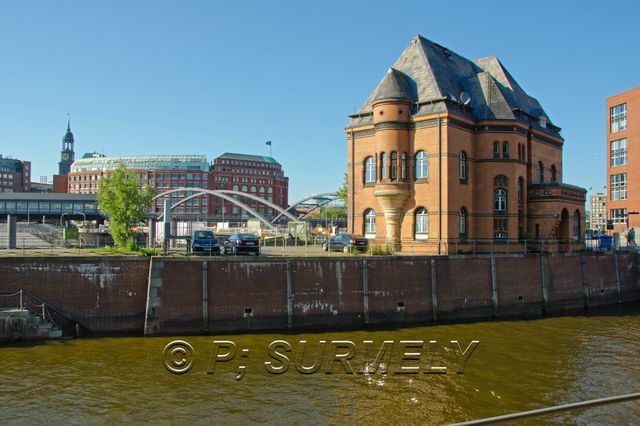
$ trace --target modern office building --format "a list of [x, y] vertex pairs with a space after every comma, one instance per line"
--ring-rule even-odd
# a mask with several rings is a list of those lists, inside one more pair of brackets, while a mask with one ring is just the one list
[[614, 232], [626, 232], [627, 227], [640, 227], [640, 86], [636, 88], [608, 97], [606, 101], [607, 119], [607, 135], [606, 139], [607, 147], [607, 218], [613, 222]]
[[[209, 177], [210, 188], [238, 191], [262, 198], [284, 209], [288, 206], [288, 177], [284, 177], [284, 172], [281, 165], [272, 157], [232, 153], [224, 153], [213, 161]], [[241, 221], [250, 217], [248, 213], [230, 202], [217, 197], [212, 197], [211, 201], [212, 213], [215, 220]], [[272, 218], [278, 214], [274, 209], [249, 197], [240, 195], [233, 195], [233, 197], [248, 205], [257, 212], [267, 218]]]
[[[179, 188], [208, 188], [209, 166], [204, 155], [173, 155], [108, 157], [95, 153], [89, 153], [73, 163], [69, 175], [69, 192], [73, 194], [96, 194], [100, 180], [111, 173], [121, 164], [137, 175], [141, 186], [149, 186], [155, 189], [156, 194]], [[203, 220], [209, 216], [209, 195], [202, 195], [186, 202], [173, 210], [175, 218], [179, 220]], [[174, 204], [193, 193], [189, 191], [177, 191], [156, 200], [152, 210], [156, 213], [162, 213], [163, 199], [169, 199]]]
[[87, 220], [96, 220], [103, 219], [104, 215], [99, 210], [95, 195], [87, 194], [31, 193], [6, 193], [0, 194], [0, 217], [4, 220], [7, 214], [15, 215], [21, 220], [39, 221], [44, 217], [46, 220], [59, 223], [64, 215], [69, 217], [80, 218]]
[[349, 206], [348, 230], [402, 251], [446, 254], [466, 244], [485, 243], [512, 247], [524, 239], [545, 243], [545, 250], [567, 251], [584, 247], [585, 189], [563, 183], [562, 150], [564, 143], [560, 130], [547, 115], [538, 101], [527, 94], [495, 56], [471, 61], [420, 36], [416, 36], [347, 125]]
[[606, 231], [607, 211], [606, 203], [607, 196], [603, 193], [597, 193], [590, 196], [590, 223], [589, 225], [591, 230], [598, 231]]
[[30, 192], [31, 178], [31, 162], [10, 158], [5, 158], [0, 154], [0, 192]]

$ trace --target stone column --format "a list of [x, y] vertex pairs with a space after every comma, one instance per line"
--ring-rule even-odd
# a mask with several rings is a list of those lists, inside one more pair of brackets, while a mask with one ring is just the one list
[[403, 216], [403, 212], [402, 208], [409, 194], [408, 190], [401, 189], [377, 190], [374, 194], [378, 201], [383, 208], [386, 225], [386, 243], [390, 245], [394, 251], [400, 251], [401, 247], [401, 225]]
[[7, 249], [16, 249], [17, 233], [17, 217], [13, 215], [9, 214], [7, 217]]

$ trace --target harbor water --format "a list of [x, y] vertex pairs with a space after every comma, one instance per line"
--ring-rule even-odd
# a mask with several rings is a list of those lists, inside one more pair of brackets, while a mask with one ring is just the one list
[[[444, 424], [640, 391], [640, 311], [602, 313], [595, 315], [511, 321], [497, 321], [379, 330], [336, 331], [208, 336], [87, 338], [0, 346], [0, 402], [2, 423], [99, 423], [126, 422], [198, 424], [251, 422], [309, 424], [367, 423], [404, 424]], [[640, 422], [640, 402], [635, 401], [531, 419], [520, 424], [628, 424]], [[183, 348], [165, 347], [175, 339], [188, 343], [194, 352]], [[183, 374], [172, 374], [167, 368], [184, 369], [188, 364], [192, 368]], [[334, 361], [335, 355], [354, 353], [350, 360]], [[314, 360], [319, 368], [312, 372]]]

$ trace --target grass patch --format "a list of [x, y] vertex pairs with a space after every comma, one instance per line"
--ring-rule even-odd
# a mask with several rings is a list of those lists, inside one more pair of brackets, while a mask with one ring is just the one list
[[384, 245], [370, 245], [367, 251], [367, 254], [375, 256], [389, 256], [393, 255], [393, 248], [388, 244]]
[[161, 254], [161, 252], [159, 249], [143, 247], [132, 250], [127, 248], [111, 247], [104, 247], [93, 250], [97, 254], [109, 255], [130, 256], [157, 256]]

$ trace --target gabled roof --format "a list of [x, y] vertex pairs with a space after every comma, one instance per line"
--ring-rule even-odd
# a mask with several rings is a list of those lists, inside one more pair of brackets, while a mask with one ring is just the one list
[[[508, 119], [520, 119], [532, 122], [533, 126], [538, 126], [537, 119], [541, 116], [547, 116], [538, 101], [524, 92], [524, 91], [496, 57], [492, 56], [479, 59], [473, 62], [440, 45], [417, 35], [409, 44], [357, 113], [353, 115], [349, 127], [371, 123], [372, 102], [385, 94], [408, 90], [402, 94], [418, 104], [413, 114], [422, 115], [455, 110], [459, 115], [461, 110], [475, 120]], [[466, 108], [461, 109], [463, 92], [471, 98]], [[547, 118], [548, 126], [544, 131], [555, 134], [559, 129], [551, 124]]]

